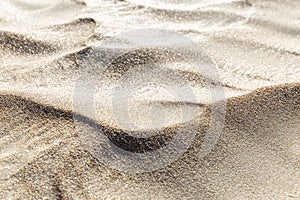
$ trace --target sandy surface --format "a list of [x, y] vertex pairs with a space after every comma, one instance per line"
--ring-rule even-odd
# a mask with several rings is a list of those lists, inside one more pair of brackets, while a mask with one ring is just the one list
[[[47, 2], [4, 0], [0, 9], [0, 185], [0, 199], [149, 199], [300, 199], [300, 193], [300, 126], [300, 45], [300, 3], [296, 0], [269, 1], [265, 0], [238, 1], [234, 0], [196, 1], [150, 0], [145, 2], [132, 0], [120, 1], [75, 1], [59, 0]], [[73, 117], [75, 112], [91, 121], [83, 126], [96, 125], [102, 127], [107, 137], [116, 144], [130, 151], [141, 152], [159, 148], [172, 136], [174, 126], [182, 124], [188, 136], [196, 134], [192, 143], [186, 151], [169, 165], [154, 171], [137, 174], [129, 174], [112, 168], [109, 164], [101, 162], [88, 145], [83, 141]], [[212, 108], [221, 102], [226, 103], [225, 123], [212, 151], [203, 158], [197, 156], [206, 131], [210, 128], [210, 115]], [[93, 77], [97, 77], [94, 95], [93, 116], [88, 109], [80, 109], [74, 105], [78, 92], [78, 81], [92, 82]], [[190, 41], [173, 44], [170, 38], [161, 39], [152, 32], [142, 35], [137, 44], [123, 32], [146, 28], [164, 29], [180, 34]], [[197, 58], [193, 44], [198, 44], [218, 72], [217, 76], [190, 68], [191, 61]], [[150, 134], [155, 130], [161, 131], [164, 138], [152, 137], [145, 143], [135, 140], [135, 134]], [[178, 52], [184, 46], [191, 51], [188, 61], [164, 49], [169, 45]], [[212, 98], [209, 91], [222, 89], [222, 95]], [[124, 166], [125, 160], [113, 158], [116, 165]], [[121, 91], [132, 91], [131, 99], [125, 95]], [[148, 82], [159, 82], [163, 87], [151, 84], [142, 85]], [[131, 110], [124, 117], [122, 113], [127, 106]], [[190, 93], [172, 93], [171, 88], [175, 91], [190, 91]], [[181, 116], [181, 109], [189, 110], [188, 114]], [[198, 125], [196, 129], [188, 124], [196, 121]], [[104, 63], [107, 67], [103, 72], [100, 66]], [[114, 56], [120, 54], [117, 58], [110, 62]]]

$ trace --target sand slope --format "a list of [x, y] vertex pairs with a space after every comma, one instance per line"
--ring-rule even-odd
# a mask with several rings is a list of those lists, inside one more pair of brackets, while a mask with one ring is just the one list
[[4, 198], [10, 196], [23, 198], [48, 196], [50, 198], [122, 198], [126, 199], [155, 198], [179, 198], [183, 196], [187, 198], [207, 198], [211, 199], [220, 198], [225, 199], [274, 198], [278, 199], [293, 198], [299, 198], [299, 166], [299, 143], [300, 139], [299, 130], [300, 88], [299, 84], [291, 84], [258, 90], [241, 97], [229, 99], [227, 103], [227, 116], [226, 126], [214, 150], [204, 160], [198, 160], [196, 155], [197, 145], [201, 140], [201, 133], [193, 146], [186, 154], [168, 168], [153, 172], [140, 175], [131, 176], [111, 170], [100, 163], [88, 153], [82, 145], [74, 127], [71, 113], [67, 113], [26, 100], [20, 97], [9, 95], [1, 95], [1, 194]]

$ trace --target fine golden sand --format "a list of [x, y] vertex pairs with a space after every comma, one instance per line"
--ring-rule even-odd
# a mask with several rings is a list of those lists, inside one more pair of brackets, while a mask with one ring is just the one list
[[[274, 1], [254, 0], [171, 1], [167, 0], [83, 1], [60, 0], [40, 2], [28, 0], [3, 0], [0, 10], [0, 199], [292, 199], [300, 199], [300, 75], [299, 0]], [[113, 168], [89, 151], [90, 147], [83, 142], [73, 118], [78, 115], [86, 120], [84, 126], [95, 125], [102, 128], [104, 134], [115, 144], [129, 151], [141, 153], [158, 149], [167, 144], [176, 134], [175, 127], [182, 124], [188, 136], [195, 134], [195, 138], [187, 150], [169, 165], [153, 171], [136, 174], [127, 173]], [[215, 65], [218, 75], [217, 80], [192, 68], [189, 61], [165, 49], [174, 42], [152, 32], [142, 35], [136, 44], [123, 32], [145, 28], [157, 30], [162, 28], [182, 35], [199, 46]], [[221, 102], [225, 104], [225, 123], [214, 147], [204, 158], [197, 156], [205, 135], [210, 126], [212, 108]], [[94, 96], [95, 116], [74, 106], [78, 80], [91, 83], [94, 76], [100, 80], [95, 87]], [[131, 110], [124, 122], [132, 121], [140, 126], [136, 127], [116, 119], [128, 104]], [[135, 134], [142, 132], [148, 134], [157, 129], [160, 134], [143, 140], [136, 139]], [[132, 92], [132, 98], [127, 105], [123, 92], [115, 93], [118, 86], [122, 90]], [[211, 100], [209, 91], [220, 87], [224, 94]], [[191, 96], [177, 95], [176, 90], [191, 91]], [[181, 118], [181, 109], [188, 109], [192, 114]], [[124, 164], [125, 160], [113, 158], [116, 164]], [[196, 129], [188, 124], [195, 121], [199, 123]], [[146, 82], [163, 83], [161, 87]], [[194, 46], [185, 44], [194, 53]], [[180, 45], [171, 48], [180, 52]], [[108, 64], [103, 72], [99, 66]], [[159, 108], [151, 113], [148, 108]], [[152, 48], [146, 45], [147, 41], [152, 44]], [[162, 109], [165, 116], [161, 121]], [[151, 124], [153, 118], [158, 120]]]

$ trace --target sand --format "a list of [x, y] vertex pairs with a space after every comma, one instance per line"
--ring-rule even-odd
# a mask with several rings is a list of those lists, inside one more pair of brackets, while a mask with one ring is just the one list
[[[5, 0], [0, 11], [0, 150], [0, 199], [204, 199], [300, 199], [300, 192], [300, 134], [300, 84], [299, 13], [300, 3], [295, 0], [275, 1], [237, 1], [233, 0], [205, 1], [160, 1], [154, 0], [143, 2], [133, 0], [123, 1], [54, 1], [42, 3], [27, 1]], [[127, 173], [102, 162], [82, 138], [74, 118], [75, 114], [89, 120], [84, 126], [96, 125], [104, 129], [107, 137], [116, 144], [132, 152], [142, 152], [160, 148], [174, 136], [174, 127], [181, 123], [189, 138], [194, 135], [192, 142], [182, 155], [163, 168], [138, 174]], [[142, 35], [141, 43], [127, 43], [121, 40], [110, 41], [116, 34], [131, 39], [122, 32], [142, 28], [166, 29], [183, 35], [190, 43], [183, 42], [193, 52], [187, 61], [164, 49], [170, 44], [168, 40], [155, 40], [155, 34]], [[210, 126], [210, 115], [213, 107], [221, 102], [225, 105], [225, 122], [212, 150], [203, 158], [197, 156], [205, 135]], [[83, 80], [89, 84], [95, 76], [99, 78], [94, 95], [95, 116], [73, 105], [82, 72], [87, 72]], [[195, 57], [193, 44], [199, 44], [218, 72], [218, 77], [191, 69], [189, 64]], [[126, 96], [115, 92], [117, 87], [132, 92], [134, 97], [130, 101], [130, 120], [138, 125], [126, 124], [128, 117], [115, 119], [127, 105]], [[135, 139], [136, 134], [153, 134], [157, 129], [162, 134], [144, 141]], [[222, 95], [211, 100], [207, 89], [222, 88]], [[163, 83], [164, 88], [150, 85], [136, 89], [136, 85], [148, 81]], [[113, 158], [116, 166], [126, 165], [126, 161], [121, 158]], [[109, 62], [107, 69], [103, 73], [98, 65]], [[169, 88], [192, 92], [175, 94]], [[146, 40], [156, 47], [149, 49], [143, 45]], [[164, 112], [163, 124], [160, 120], [149, 123], [154, 119], [161, 119], [161, 108]], [[182, 108], [191, 111], [182, 118]], [[148, 108], [154, 105], [159, 107], [151, 113]], [[112, 56], [122, 54], [110, 64]], [[192, 126], [192, 122], [198, 122], [197, 130]], [[171, 45], [174, 50], [182, 48], [180, 47]], [[147, 62], [152, 64], [145, 68]]]

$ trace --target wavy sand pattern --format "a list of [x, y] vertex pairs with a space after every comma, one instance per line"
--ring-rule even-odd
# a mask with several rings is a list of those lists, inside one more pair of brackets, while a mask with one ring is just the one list
[[[300, 37], [300, 3], [296, 0], [271, 1], [265, 0], [224, 0], [202, 1], [150, 0], [145, 2], [136, 0], [114, 1], [107, 0], [95, 1], [78, 1], [58, 0], [46, 2], [11, 0], [4, 0], [0, 9], [0, 179], [0, 199], [39, 199], [44, 197], [51, 199], [300, 199], [300, 125]], [[90, 153], [80, 139], [74, 125], [72, 103], [74, 85], [82, 69], [91, 67], [89, 75], [100, 74], [98, 63], [108, 60], [123, 51], [123, 56], [116, 58], [100, 76], [100, 81], [95, 93], [96, 117], [92, 119], [79, 112], [86, 126], [101, 126], [106, 136], [117, 145], [132, 152], [152, 151], [166, 144], [176, 134], [173, 128], [182, 122], [188, 134], [193, 130], [188, 125], [191, 120], [200, 120], [195, 140], [186, 153], [169, 166], [156, 171], [135, 175], [131, 175], [114, 170], [103, 164]], [[135, 49], [118, 40], [112, 45], [104, 42], [121, 32], [140, 28], [163, 28], [180, 33], [197, 43], [215, 63], [221, 80], [215, 80], [187, 67], [183, 59], [165, 50], [158, 40], [155, 48], [140, 47]], [[155, 76], [149, 76], [146, 80], [163, 80], [176, 88], [181, 88], [188, 82], [196, 98], [185, 97], [179, 102], [171, 95], [166, 95], [161, 88], [150, 87], [139, 91], [131, 102], [133, 109], [132, 120], [141, 124], [139, 128], [121, 125], [114, 118], [114, 109], [110, 102], [115, 98], [114, 87], [119, 84], [126, 87], [142, 76], [146, 62], [154, 63]], [[226, 98], [226, 122], [215, 147], [205, 158], [198, 158], [197, 153], [209, 124], [211, 106], [217, 103], [203, 93], [204, 89], [218, 84], [224, 91]], [[165, 123], [149, 128], [149, 105], [156, 105], [164, 109], [168, 118]], [[197, 115], [183, 120], [177, 115], [182, 107], [196, 111]], [[160, 134], [143, 140], [136, 139], [133, 134], [142, 132], [147, 135], [157, 128]], [[88, 58], [92, 66], [85, 65]], [[117, 100], [118, 105], [123, 106], [122, 101]]]

